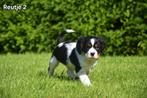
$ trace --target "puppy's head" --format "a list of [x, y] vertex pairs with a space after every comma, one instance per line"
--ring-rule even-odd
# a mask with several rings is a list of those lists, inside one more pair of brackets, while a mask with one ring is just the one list
[[83, 37], [79, 38], [78, 42], [77, 40], [77, 44], [76, 48], [79, 54], [84, 55], [89, 59], [98, 59], [101, 53], [103, 52], [104, 48], [104, 40], [102, 38], [91, 36], [87, 37]]

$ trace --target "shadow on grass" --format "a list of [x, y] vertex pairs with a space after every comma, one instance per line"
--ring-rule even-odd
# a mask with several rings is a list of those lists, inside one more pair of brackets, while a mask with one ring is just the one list
[[[56, 73], [52, 76], [50, 77], [54, 78], [58, 78], [57, 79], [70, 81], [73, 80], [73, 79], [67, 76], [65, 71], [64, 70], [60, 73]], [[49, 76], [47, 71], [43, 70], [41, 70], [37, 72], [37, 76], [46, 78], [47, 77], [51, 78], [49, 77], [51, 76]], [[78, 80], [78, 78], [75, 79]]]

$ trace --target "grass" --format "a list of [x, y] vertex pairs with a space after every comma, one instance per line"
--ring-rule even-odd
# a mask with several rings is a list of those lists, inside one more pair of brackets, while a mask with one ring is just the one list
[[64, 66], [60, 66], [56, 69], [55, 76], [53, 77], [48, 77], [47, 71], [50, 54], [48, 53], [37, 54], [31, 53], [28, 53], [24, 54], [12, 54], [0, 55], [0, 98], [147, 98], [147, 56], [141, 57], [136, 56], [132, 57], [122, 57], [118, 56], [114, 57], [107, 56], [105, 57], [101, 57], [98, 64], [90, 74], [90, 78], [92, 82], [93, 86], [91, 87], [86, 87], [81, 84], [80, 81], [76, 80], [74, 81], [69, 79], [66, 74], [66, 70]]

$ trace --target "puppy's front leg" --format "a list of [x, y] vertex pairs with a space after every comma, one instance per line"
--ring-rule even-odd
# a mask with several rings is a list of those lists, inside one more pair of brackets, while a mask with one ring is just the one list
[[81, 82], [86, 86], [91, 86], [91, 83], [87, 75], [85, 74], [79, 76]]
[[67, 71], [68, 76], [72, 78], [73, 79], [77, 78], [76, 77], [73, 71], [69, 69]]
[[89, 78], [84, 70], [83, 69], [79, 71], [78, 74], [79, 77], [81, 82], [86, 86], [91, 86], [91, 82], [90, 82]]

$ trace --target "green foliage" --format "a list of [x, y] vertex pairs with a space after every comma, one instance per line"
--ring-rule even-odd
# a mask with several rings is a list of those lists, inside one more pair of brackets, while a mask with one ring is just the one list
[[[46, 0], [28, 0], [24, 1], [20, 0], [14, 0], [13, 2], [10, 0], [2, 0], [0, 3], [1, 8], [0, 9], [0, 53], [12, 52], [16, 52], [20, 53], [28, 51], [40, 52], [45, 51], [50, 51], [54, 48], [58, 36], [60, 31], [66, 28], [71, 28], [75, 30], [79, 31], [68, 36], [65, 38], [72, 40], [76, 40], [80, 36], [94, 35], [97, 36], [104, 36], [107, 46], [105, 53], [107, 55], [147, 55], [147, 2], [144, 0], [127, 0], [129, 1], [124, 0], [118, 1], [120, 0], [97, 0], [99, 1], [93, 0]], [[4, 10], [3, 7], [4, 4], [11, 5], [27, 5], [26, 10], [14, 11], [16, 10]]]

